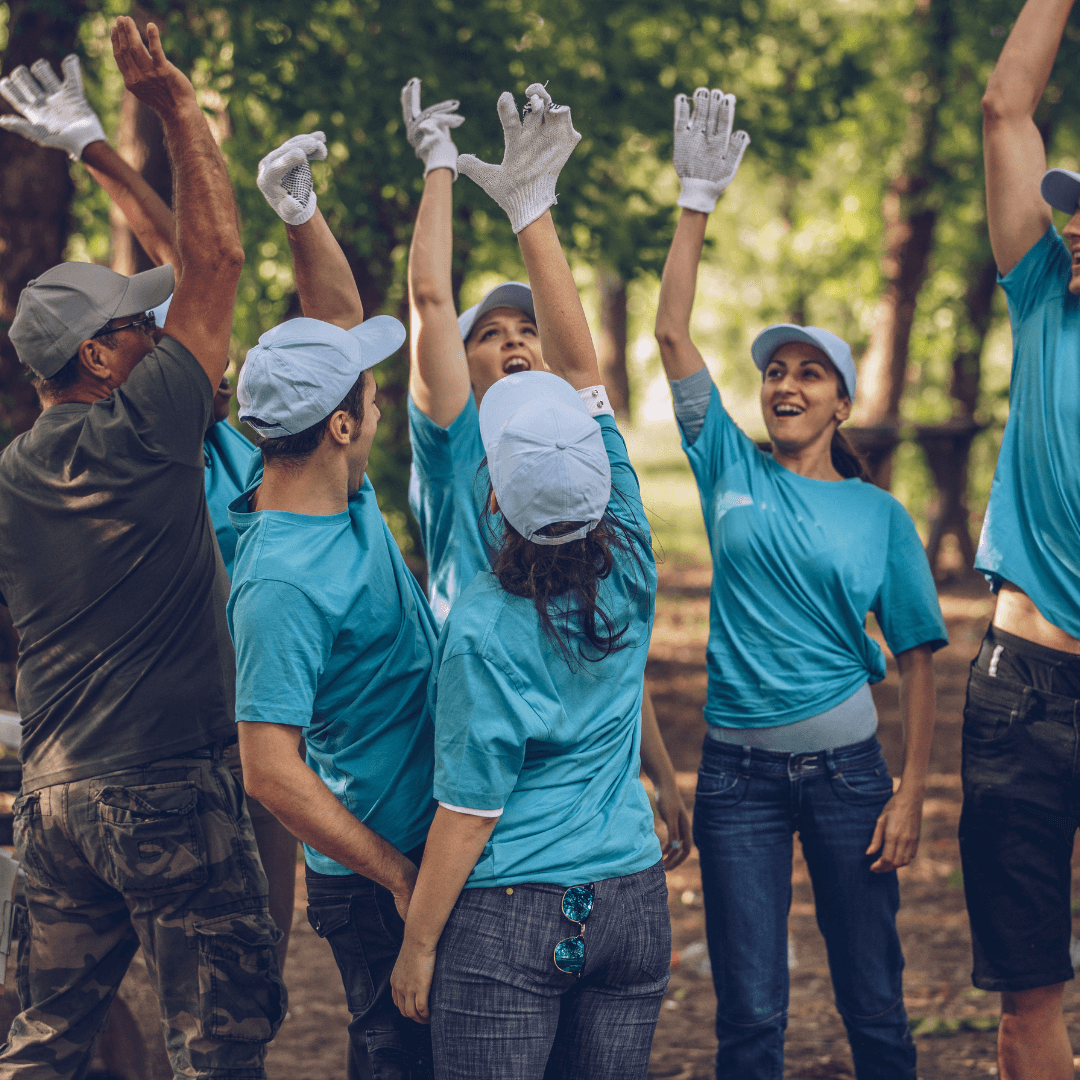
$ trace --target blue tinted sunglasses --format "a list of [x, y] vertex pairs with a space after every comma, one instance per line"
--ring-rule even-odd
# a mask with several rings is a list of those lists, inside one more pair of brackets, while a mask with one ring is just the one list
[[584, 936], [584, 923], [593, 909], [594, 895], [592, 885], [582, 885], [568, 888], [564, 893], [561, 905], [563, 916], [579, 925], [579, 933], [573, 937], [564, 939], [556, 944], [554, 951], [554, 963], [559, 970], [580, 978], [585, 964], [586, 946]]

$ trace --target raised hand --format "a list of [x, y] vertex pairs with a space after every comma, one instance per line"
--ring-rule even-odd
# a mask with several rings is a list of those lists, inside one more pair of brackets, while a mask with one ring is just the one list
[[694, 92], [692, 113], [690, 102], [684, 94], [676, 95], [675, 102], [674, 146], [673, 162], [682, 183], [678, 206], [706, 213], [712, 212], [719, 196], [734, 178], [750, 138], [745, 131], [732, 132], [736, 99], [733, 95], [701, 87]]
[[507, 212], [514, 232], [518, 233], [557, 202], [555, 188], [559, 174], [582, 136], [574, 129], [568, 107], [555, 105], [543, 85], [534, 82], [526, 90], [528, 102], [519, 119], [513, 96], [508, 91], [500, 95], [497, 106], [504, 132], [505, 149], [502, 163], [498, 165], [486, 163], [472, 155], [461, 155], [457, 161], [459, 170], [477, 183]]
[[194, 89], [188, 78], [166, 58], [162, 48], [158, 29], [152, 22], [147, 25], [148, 47], [143, 44], [134, 20], [122, 15], [113, 27], [111, 38], [114, 56], [126, 87], [133, 95], [160, 115], [169, 113], [186, 103], [197, 105]]
[[261, 159], [258, 167], [257, 184], [271, 206], [286, 223], [294, 226], [306, 223], [314, 214], [317, 207], [317, 198], [313, 188], [309, 159], [323, 160], [327, 157], [326, 136], [321, 130], [291, 138]]
[[20, 65], [7, 77], [0, 79], [0, 93], [20, 115], [0, 117], [0, 127], [23, 136], [41, 146], [61, 149], [78, 161], [85, 146], [94, 141], [105, 141], [105, 134], [99, 119], [85, 98], [79, 59], [71, 53], [60, 63], [65, 77], [61, 83], [47, 60], [39, 59], [28, 69]]
[[456, 112], [459, 102], [450, 98], [420, 111], [421, 80], [414, 77], [401, 90], [401, 100], [407, 140], [425, 165], [424, 177], [436, 168], [449, 168], [457, 179], [457, 149], [449, 132], [464, 123], [465, 118]]

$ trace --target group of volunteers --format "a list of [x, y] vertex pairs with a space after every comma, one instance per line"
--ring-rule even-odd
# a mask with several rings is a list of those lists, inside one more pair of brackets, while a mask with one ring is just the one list
[[[560, 172], [581, 137], [542, 84], [498, 99], [506, 150], [498, 166], [458, 152], [451, 132], [465, 122], [454, 100], [421, 109], [419, 79], [402, 88], [405, 135], [424, 165], [424, 186], [409, 253], [411, 484], [429, 572], [426, 596], [404, 561], [365, 474], [379, 419], [373, 368], [407, 340], [397, 319], [365, 315], [349, 264], [318, 208], [309, 161], [328, 155], [322, 132], [295, 136], [261, 160], [257, 184], [286, 227], [302, 315], [264, 332], [239, 371], [238, 415], [258, 436], [257, 450], [230, 424], [229, 340], [243, 253], [229, 174], [187, 78], [164, 55], [157, 30], [119, 17], [111, 41], [126, 87], [160, 116], [175, 178], [171, 209], [110, 146], [83, 93], [78, 59], [17, 69], [1, 81], [5, 128], [80, 159], [115, 202], [157, 268], [127, 277], [95, 264], [61, 263], [25, 286], [9, 334], [41, 397], [42, 416], [0, 455], [0, 590], [18, 631], [23, 784], [15, 809], [15, 844], [26, 875], [16, 1017], [0, 1054], [0, 1077], [80, 1077], [134, 952], [143, 947], [175, 1076], [257, 1080], [288, 1003], [282, 976], [294, 903], [296, 842], [303, 842], [309, 924], [332, 947], [348, 1004], [350, 1077], [643, 1080], [671, 962], [666, 871], [688, 857], [691, 830], [644, 678], [658, 579], [639, 485], [602, 382], [588, 324], [550, 213]], [[717, 1010], [717, 1078], [765, 1080], [783, 1075], [793, 835], [798, 831], [858, 1080], [916, 1076], [916, 1051], [903, 1001], [897, 870], [916, 856], [935, 713], [932, 653], [948, 640], [929, 566], [910, 516], [871, 482], [841, 431], [858, 389], [851, 348], [827, 329], [782, 323], [762, 330], [751, 346], [772, 451], [765, 453], [731, 421], [689, 330], [708, 216], [736, 174], [750, 137], [734, 129], [734, 97], [701, 88], [674, 101], [680, 216], [663, 274], [655, 330], [685, 450], [698, 485], [713, 563], [705, 740], [693, 811]], [[1061, 988], [1071, 976], [1069, 895], [1080, 676], [1080, 174], [1046, 167], [1034, 115], [1073, 0], [1027, 0], [983, 99], [989, 227], [1015, 334], [1010, 412], [976, 563], [999, 592], [995, 617], [973, 666], [965, 712], [961, 849], [978, 987], [1003, 992], [998, 1069], [1009, 1080], [1072, 1075]], [[507, 212], [530, 282], [504, 282], [459, 317], [452, 284], [452, 192], [460, 170]], [[905, 755], [895, 782], [882, 757], [870, 684], [885, 678], [885, 653], [865, 628], [871, 611], [898, 666]], [[1072, 215], [1061, 240], [1052, 227], [1050, 205]], [[662, 844], [640, 770], [654, 781]]]

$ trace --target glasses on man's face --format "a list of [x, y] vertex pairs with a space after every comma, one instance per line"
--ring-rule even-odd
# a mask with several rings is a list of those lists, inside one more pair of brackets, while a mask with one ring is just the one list
[[156, 317], [153, 311], [149, 311], [127, 323], [117, 326], [105, 327], [90, 337], [94, 339], [127, 329], [134, 329], [150, 335], [156, 327]]
[[575, 975], [580, 979], [585, 963], [585, 954], [584, 923], [591, 913], [594, 899], [593, 889], [591, 885], [569, 887], [564, 893], [562, 901], [562, 912], [565, 917], [579, 925], [579, 931], [576, 936], [559, 941], [554, 948], [554, 963], [558, 970]]

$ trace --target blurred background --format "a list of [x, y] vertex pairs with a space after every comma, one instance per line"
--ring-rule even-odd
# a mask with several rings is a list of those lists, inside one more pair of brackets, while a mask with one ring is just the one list
[[[109, 45], [109, 27], [118, 13], [158, 22], [169, 57], [189, 73], [230, 163], [242, 217], [247, 260], [235, 312], [232, 376], [261, 332], [298, 310], [283, 227], [253, 182], [259, 157], [290, 135], [319, 128], [328, 133], [329, 160], [313, 165], [320, 206], [350, 258], [367, 311], [404, 315], [406, 258], [423, 172], [402, 131], [398, 91], [411, 75], [422, 77], [424, 105], [455, 96], [468, 122], [455, 134], [459, 149], [498, 161], [503, 147], [494, 104], [499, 93], [544, 80], [585, 137], [561, 177], [556, 220], [581, 287], [613, 397], [627, 421], [664, 558], [701, 560], [703, 535], [695, 491], [679, 448], [652, 330], [659, 275], [676, 217], [677, 180], [670, 162], [673, 95], [705, 85], [737, 94], [737, 123], [753, 138], [742, 169], [712, 218], [694, 319], [694, 333], [735, 417], [752, 436], [764, 437], [748, 343], [762, 326], [780, 320], [820, 324], [847, 338], [860, 362], [860, 400], [851, 426], [879, 481], [912, 511], [941, 576], [970, 564], [1006, 413], [1011, 341], [985, 228], [979, 97], [1021, 0], [500, 0], [226, 0], [214, 3], [167, 0], [11, 0], [0, 4], [0, 59], [4, 73], [44, 55], [55, 64], [70, 50], [82, 57], [87, 89], [113, 142], [168, 200], [171, 180], [156, 116], [125, 93]], [[90, 175], [62, 155], [0, 131], [0, 443], [32, 424], [37, 404], [5, 333], [24, 283], [62, 259], [92, 260], [129, 274], [150, 263]], [[479, 188], [464, 178], [456, 184], [455, 284], [464, 308], [498, 279], [524, 275], [506, 218]], [[416, 530], [407, 508], [406, 355], [379, 367], [384, 417], [370, 471], [384, 511], [415, 569], [424, 572]], [[1080, 25], [1072, 20], [1038, 116], [1051, 163], [1074, 166], [1080, 143], [1080, 99], [1063, 94], [1063, 75], [1080, 60]]]

